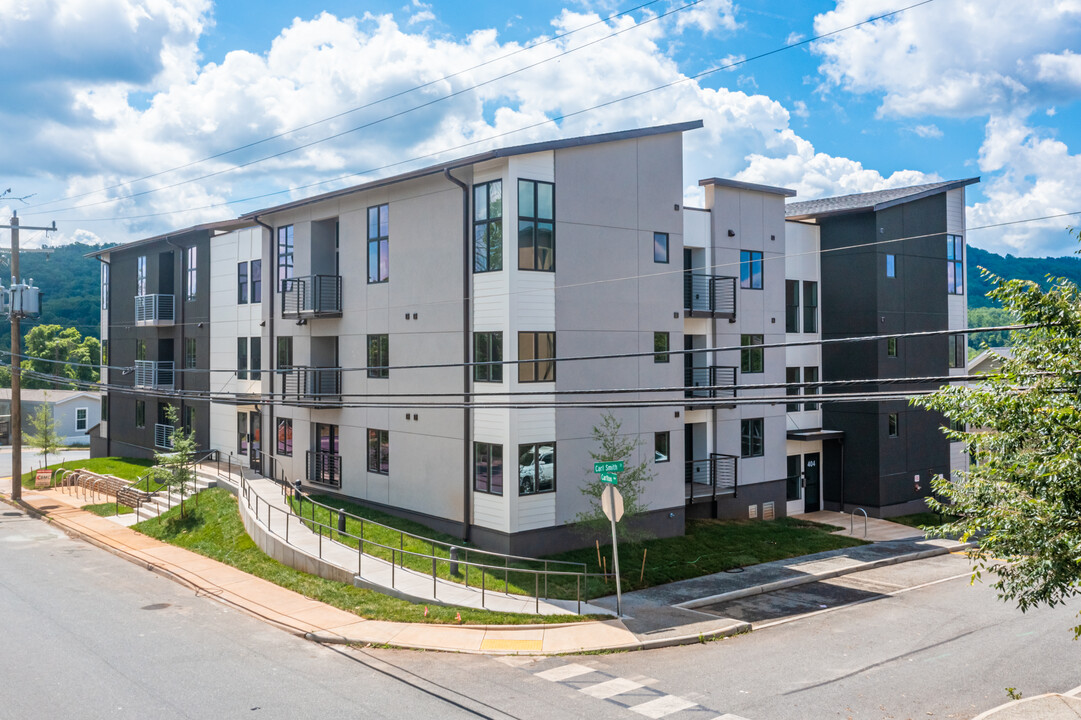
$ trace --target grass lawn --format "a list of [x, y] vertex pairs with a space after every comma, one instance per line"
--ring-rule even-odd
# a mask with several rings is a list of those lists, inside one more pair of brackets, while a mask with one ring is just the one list
[[[144, 475], [153, 464], [154, 460], [116, 457], [104, 457], [69, 461], [47, 465], [51, 469], [63, 468], [72, 469], [86, 469], [97, 474], [110, 475], [129, 480], [135, 480]], [[23, 487], [34, 488], [34, 471], [24, 473], [22, 483]]]
[[[117, 507], [116, 503], [101, 503], [99, 504], [91, 504], [82, 506], [81, 509], [103, 517], [113, 517], [117, 515]], [[123, 505], [119, 505], [119, 515], [130, 514], [134, 512], [133, 508]]]
[[942, 514], [931, 512], [923, 512], [889, 518], [887, 519], [890, 521], [913, 527], [937, 527], [950, 522], [957, 520], [957, 516], [946, 514]]
[[177, 507], [162, 515], [135, 525], [136, 530], [165, 542], [185, 548], [227, 564], [308, 597], [369, 619], [409, 622], [455, 623], [455, 614], [459, 611], [465, 624], [532, 624], [577, 621], [585, 618], [571, 615], [545, 616], [492, 612], [466, 608], [453, 608], [430, 605], [428, 617], [424, 617], [425, 606], [411, 603], [368, 590], [306, 574], [283, 565], [264, 554], [246, 534], [239, 515], [236, 499], [224, 489], [210, 489], [199, 493], [199, 504], [188, 504], [186, 519], [181, 519]]

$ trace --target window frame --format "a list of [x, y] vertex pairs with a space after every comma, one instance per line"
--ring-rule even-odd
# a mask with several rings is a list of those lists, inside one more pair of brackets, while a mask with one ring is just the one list
[[192, 369], [197, 367], [197, 360], [198, 356], [197, 349], [197, 337], [185, 337], [184, 358], [184, 369]]
[[741, 459], [764, 457], [765, 453], [764, 448], [765, 443], [764, 418], [748, 418], [741, 420]]
[[243, 411], [237, 411], [237, 451], [238, 455], [248, 455], [249, 440], [248, 413]]
[[665, 331], [655, 331], [653, 340], [654, 350], [653, 360], [654, 364], [666, 364], [670, 362], [670, 354], [671, 350], [670, 343], [670, 333]]
[[799, 280], [791, 279], [786, 279], [785, 284], [786, 294], [786, 305], [785, 328], [786, 333], [799, 333], [801, 316], [800, 311], [800, 291]]
[[[556, 272], [556, 205], [555, 182], [519, 178], [517, 185], [518, 222], [516, 232], [517, 270], [539, 272]], [[539, 231], [542, 225], [550, 226], [551, 234], [551, 258], [546, 267], [539, 267], [540, 255], [538, 239]], [[538, 212], [540, 196], [540, 189], [543, 185], [551, 188], [551, 218], [542, 216]], [[526, 267], [522, 265], [523, 258], [522, 231], [531, 225], [531, 266]], [[527, 184], [532, 186], [532, 198], [531, 202], [533, 215], [524, 214], [521, 201], [523, 186]]]
[[888, 358], [897, 358], [899, 355], [899, 347], [898, 338], [894, 337], [886, 338], [886, 354]]
[[[557, 468], [558, 459], [555, 441], [543, 442], [525, 443], [519, 443], [519, 477], [518, 492], [519, 498], [556, 492]], [[550, 481], [551, 485], [548, 489], [539, 490], [540, 483], [537, 479], [540, 475], [540, 448], [550, 447], [552, 460], [550, 464], [552, 469]], [[532, 452], [533, 458], [533, 490], [529, 492], [523, 492], [522, 475], [523, 466], [521, 460], [527, 452]]]
[[[276, 351], [276, 368], [280, 370], [285, 370], [292, 369], [293, 365], [293, 335], [277, 336]], [[288, 362], [283, 364], [283, 350], [287, 349]]]
[[185, 275], [185, 301], [191, 302], [196, 300], [198, 287], [197, 279], [198, 265], [198, 247], [193, 245], [186, 248], [185, 257], [186, 270]]
[[[474, 441], [473, 473], [473, 487], [475, 492], [497, 496], [502, 496], [504, 491], [505, 471], [505, 465], [503, 457], [503, 444]], [[493, 481], [495, 462], [495, 453], [496, 449], [498, 453], [499, 482], [497, 489]], [[484, 487], [481, 487], [480, 472], [483, 467], [485, 474]]]
[[[556, 381], [556, 333], [552, 331], [518, 331], [518, 383], [531, 383], [552, 382]], [[539, 355], [540, 345], [540, 338], [543, 334], [551, 337], [550, 347], [552, 355], [543, 357]], [[523, 357], [523, 341], [526, 335], [531, 337], [531, 348], [532, 354], [528, 357]], [[542, 377], [541, 366], [550, 367], [551, 372], [550, 377]], [[532, 379], [526, 377], [526, 372], [531, 372]]]
[[109, 310], [110, 266], [108, 262], [101, 262], [101, 310]]
[[255, 336], [250, 338], [249, 362], [250, 368], [250, 379], [253, 381], [261, 381], [261, 336]]
[[[474, 273], [497, 272], [503, 270], [504, 245], [503, 218], [504, 197], [502, 190], [502, 178], [473, 185], [473, 249]], [[498, 207], [499, 215], [492, 216], [493, 203], [492, 190], [496, 185], [499, 189]], [[478, 193], [482, 189], [484, 193], [483, 218], [480, 213], [481, 207], [478, 203]], [[493, 247], [498, 249], [498, 267], [491, 262]], [[483, 231], [483, 264], [478, 250], [481, 246], [479, 233]]]
[[237, 305], [249, 304], [249, 276], [248, 261], [239, 261], [237, 271]]
[[[654, 433], [654, 464], [667, 463], [671, 461], [671, 431], [658, 431]], [[664, 454], [665, 459], [661, 460], [657, 460], [657, 454]], [[661, 448], [663, 444], [664, 449], [663, 453]]]
[[[389, 430], [368, 428], [367, 432], [366, 459], [367, 471], [374, 474], [389, 475]], [[373, 447], [376, 452], [373, 456]]]
[[[503, 383], [503, 331], [481, 331], [473, 333], [473, 357], [474, 363], [494, 363], [490, 365], [474, 364], [473, 382], [498, 383]], [[482, 359], [481, 347], [483, 339], [485, 342], [487, 350]], [[498, 352], [492, 352], [498, 344]]]
[[896, 278], [896, 254], [892, 253], [885, 254], [886, 260], [885, 278]]
[[803, 316], [803, 333], [818, 333], [818, 308], [819, 304], [818, 281], [803, 280], [802, 284]]
[[147, 296], [147, 255], [137, 256], [136, 281], [136, 296]]
[[237, 347], [237, 371], [236, 369], [237, 380], [248, 380], [248, 338], [244, 337], [238, 337], [236, 345]]
[[134, 411], [134, 422], [136, 428], [146, 428], [146, 404], [144, 400], [136, 399]]
[[[765, 358], [764, 353], [764, 348], [758, 347], [764, 344], [764, 334], [741, 334], [740, 369], [741, 375], [752, 374], [760, 374], [764, 373]], [[757, 369], [756, 368], [755, 358], [758, 358]]]
[[[815, 383], [820, 382], [820, 366], [803, 366], [803, 383]], [[816, 396], [821, 394], [821, 387], [807, 387], [806, 385], [803, 389], [803, 396]], [[817, 411], [819, 407], [819, 402], [805, 402], [803, 407], [804, 411]]]
[[963, 235], [947, 234], [947, 293], [953, 295], [964, 295], [964, 239]]
[[764, 251], [740, 250], [740, 289], [756, 289], [760, 290], [764, 288]]
[[887, 438], [899, 438], [899, 413], [888, 413], [887, 418]]
[[[801, 368], [798, 366], [786, 366], [785, 370], [786, 374], [785, 383], [786, 383], [785, 392], [786, 397], [801, 395], [801, 388], [797, 386], [793, 388], [793, 384], [799, 384], [801, 381]], [[799, 412], [801, 408], [800, 402], [790, 402], [786, 401], [786, 412]]]
[[[654, 263], [661, 264], [670, 264], [670, 233], [664, 232], [654, 231], [653, 251], [654, 259]], [[659, 258], [658, 251], [659, 247], [663, 247], [663, 258]], [[663, 243], [659, 245], [659, 240], [663, 240]]]
[[[293, 419], [280, 417], [277, 420], [277, 426], [275, 435], [276, 451], [277, 455], [285, 457], [292, 457], [293, 453]], [[287, 432], [283, 435], [283, 429]]]
[[[389, 202], [367, 207], [367, 243], [366, 247], [367, 267], [367, 284], [380, 284], [389, 282]], [[375, 250], [374, 265], [373, 269], [373, 246]]]
[[367, 377], [374, 379], [389, 379], [389, 334], [367, 334]]
[[284, 292], [286, 281], [294, 277], [295, 255], [294, 226], [292, 224], [278, 227], [277, 250], [277, 292]]
[[255, 304], [261, 303], [261, 289], [262, 285], [261, 266], [261, 259], [252, 259], [249, 264], [250, 270], [250, 303]]
[[75, 430], [87, 431], [88, 427], [88, 421], [89, 417], [88, 412], [88, 407], [80, 407], [76, 409]]
[[109, 407], [108, 394], [103, 394], [100, 398], [100, 418], [102, 422], [108, 422], [109, 418]]
[[962, 369], [966, 367], [967, 363], [967, 337], [963, 334], [952, 334], [948, 336], [948, 367], [951, 369]]

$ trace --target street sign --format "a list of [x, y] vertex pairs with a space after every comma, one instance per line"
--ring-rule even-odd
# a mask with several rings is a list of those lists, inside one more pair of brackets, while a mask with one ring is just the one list
[[624, 461], [607, 461], [603, 462], [594, 462], [594, 473], [600, 474], [603, 473], [616, 473], [624, 471]]
[[600, 473], [600, 479], [602, 483], [605, 483], [613, 486], [618, 484], [618, 477], [616, 474], [606, 473]]
[[602, 495], [602, 509], [606, 517], [614, 522], [618, 522], [622, 517], [624, 513], [624, 504], [622, 496], [616, 488], [612, 486], [604, 487]]

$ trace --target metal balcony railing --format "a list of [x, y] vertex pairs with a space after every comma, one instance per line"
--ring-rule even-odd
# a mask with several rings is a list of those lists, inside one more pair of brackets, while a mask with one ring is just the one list
[[734, 320], [736, 316], [736, 299], [737, 277], [719, 276], [684, 272], [684, 311], [691, 315], [706, 315]]
[[284, 401], [304, 405], [314, 405], [337, 404], [341, 403], [342, 369], [338, 368], [297, 366], [281, 371]]
[[175, 309], [174, 294], [151, 294], [135, 296], [135, 325], [140, 326], [172, 326], [175, 321]]
[[337, 488], [341, 488], [341, 455], [327, 451], [306, 451], [307, 482]]
[[175, 381], [174, 362], [170, 361], [143, 361], [135, 360], [134, 383], [135, 387], [142, 387], [173, 390]]
[[[701, 367], [685, 367], [685, 394], [686, 398], [703, 399], [715, 399], [728, 400], [736, 398], [737, 368], [733, 366], [705, 366]], [[716, 386], [728, 386], [722, 390]]]
[[174, 447], [173, 440], [174, 426], [162, 424], [159, 423], [154, 425], [154, 443], [156, 448], [167, 449], [172, 450]]
[[707, 499], [713, 500], [720, 496], [736, 496], [738, 487], [738, 458], [733, 455], [710, 453], [709, 458], [686, 461], [685, 480], [686, 491], [685, 496], [688, 504]]
[[337, 275], [314, 275], [308, 276], [289, 278], [282, 281], [282, 317], [340, 317], [342, 313], [342, 277]]

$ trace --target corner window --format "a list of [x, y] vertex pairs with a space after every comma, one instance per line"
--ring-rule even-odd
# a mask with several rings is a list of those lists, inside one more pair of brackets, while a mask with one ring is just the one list
[[368, 208], [368, 283], [381, 283], [389, 280], [389, 204], [384, 204]]
[[185, 338], [184, 368], [189, 369], [196, 368], [197, 360], [197, 351], [196, 338], [192, 337]]
[[501, 364], [494, 364], [486, 365], [482, 363], [502, 363], [503, 357], [503, 344], [501, 332], [476, 332], [474, 336], [474, 378], [475, 382], [488, 382], [499, 383], [503, 381]]
[[654, 232], [654, 263], [669, 263], [669, 233]]
[[763, 435], [764, 427], [764, 419], [760, 418], [754, 419], [746, 419], [741, 421], [741, 458], [760, 457], [764, 455], [764, 439]]
[[186, 301], [192, 301], [196, 299], [197, 285], [197, 247], [193, 246], [186, 249], [187, 262], [186, 279]]
[[367, 377], [384, 379], [389, 377], [389, 335], [385, 334], [367, 335], [368, 355]]
[[237, 380], [246, 380], [248, 376], [247, 370], [248, 368], [248, 338], [240, 337], [237, 340]]
[[278, 455], [285, 456], [292, 456], [293, 446], [293, 419], [279, 418], [277, 422], [276, 445], [276, 451]]
[[803, 281], [803, 299], [804, 303], [803, 316], [803, 331], [806, 333], [814, 333], [818, 331], [817, 322], [818, 294], [818, 283], [814, 281]]
[[893, 254], [886, 254], [886, 277], [891, 278], [896, 277], [896, 256]]
[[554, 183], [528, 180], [518, 180], [518, 267], [522, 270], [555, 271], [554, 197]]
[[655, 432], [655, 450], [654, 463], [665, 463], [670, 461], [670, 431]]
[[76, 430], [80, 430], [84, 431], [87, 429], [88, 415], [88, 408], [76, 408]]
[[[804, 383], [815, 383], [819, 382], [819, 368], [815, 366], [804, 367]], [[821, 387], [813, 386], [804, 387], [804, 395], [810, 396], [819, 394]], [[804, 404], [804, 410], [809, 411], [817, 410], [819, 406], [817, 403], [809, 402]]]
[[747, 335], [741, 335], [741, 345], [743, 348], [741, 351], [741, 372], [744, 374], [764, 373], [764, 349], [760, 347], [753, 347], [763, 345], [763, 335], [759, 334], [749, 334]]
[[278, 252], [277, 256], [278, 268], [278, 292], [284, 292], [286, 280], [293, 278], [294, 266], [294, 229], [292, 225], [278, 227]]
[[887, 357], [898, 357], [898, 338], [892, 337], [887, 339]]
[[966, 338], [963, 334], [948, 335], [949, 345], [949, 368], [965, 368], [967, 359]]
[[247, 304], [249, 295], [248, 290], [249, 276], [248, 261], [238, 263], [237, 278], [237, 304]]
[[654, 332], [654, 355], [653, 357], [654, 363], [669, 363], [669, 355], [667, 354], [670, 348], [669, 342], [670, 338], [668, 332]]
[[503, 495], [503, 452], [502, 445], [488, 443], [474, 442], [474, 489], [478, 492], [499, 495]]
[[250, 261], [250, 299], [251, 303], [261, 303], [261, 287], [262, 283], [261, 270], [261, 259], [255, 259]]
[[368, 440], [367, 451], [367, 471], [385, 475], [389, 475], [389, 430], [369, 429], [367, 433]]
[[502, 188], [501, 179], [490, 182], [474, 185], [474, 272], [501, 271], [503, 266], [502, 203]]
[[956, 235], [947, 235], [947, 281], [949, 294], [963, 295], [964, 291], [964, 273], [963, 269], [964, 243], [962, 236]]
[[799, 280], [786, 280], [786, 332], [791, 333], [799, 333], [800, 319]]
[[519, 382], [550, 382], [555, 380], [555, 332], [520, 332], [518, 336]]
[[888, 437], [895, 438], [899, 436], [899, 417], [897, 413], [890, 413], [888, 416]]
[[135, 424], [136, 428], [145, 428], [146, 424], [146, 405], [144, 400], [135, 400]]
[[751, 251], [741, 250], [740, 255], [740, 287], [747, 289], [763, 289], [763, 253], [760, 251]]
[[519, 496], [522, 496], [555, 491], [555, 442], [548, 443], [526, 444], [519, 445]]
[[109, 310], [109, 265], [103, 262], [101, 265], [101, 310]]
[[[800, 382], [800, 367], [786, 367], [786, 381], [785, 396], [798, 396], [801, 390], [798, 386]], [[790, 402], [786, 404], [786, 412], [798, 412], [801, 405], [797, 402]]]

